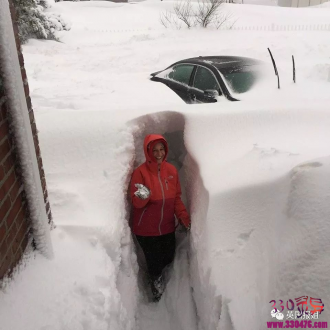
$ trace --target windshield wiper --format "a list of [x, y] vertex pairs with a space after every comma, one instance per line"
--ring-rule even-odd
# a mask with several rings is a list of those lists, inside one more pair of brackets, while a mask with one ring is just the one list
[[292, 56], [293, 70], [293, 80], [295, 84], [296, 82], [296, 75], [295, 62], [293, 54]]
[[275, 61], [271, 52], [269, 48], [267, 48], [271, 57], [275, 73], [276, 77], [277, 75], [278, 81], [278, 89], [280, 89], [280, 80], [278, 72]]

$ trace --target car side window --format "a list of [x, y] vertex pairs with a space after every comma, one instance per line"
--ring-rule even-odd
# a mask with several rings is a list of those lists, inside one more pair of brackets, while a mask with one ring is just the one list
[[194, 67], [195, 66], [191, 65], [181, 64], [183, 65], [178, 65], [173, 67], [172, 71], [168, 74], [168, 78], [184, 84], [189, 85], [190, 78]]
[[207, 69], [199, 66], [198, 65], [195, 75], [193, 86], [194, 87], [198, 89], [203, 91], [208, 90], [217, 90], [221, 95], [218, 84], [215, 77], [210, 70]]

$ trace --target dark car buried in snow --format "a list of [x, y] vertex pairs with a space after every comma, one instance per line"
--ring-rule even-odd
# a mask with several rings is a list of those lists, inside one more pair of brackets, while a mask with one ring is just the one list
[[210, 103], [217, 102], [218, 96], [223, 96], [231, 101], [235, 101], [239, 100], [238, 95], [246, 92], [251, 89], [258, 79], [263, 63], [258, 60], [244, 57], [228, 56], [200, 56], [179, 61], [173, 64], [164, 70], [152, 73], [150, 79], [153, 81], [161, 82], [169, 87], [183, 99], [187, 103]]

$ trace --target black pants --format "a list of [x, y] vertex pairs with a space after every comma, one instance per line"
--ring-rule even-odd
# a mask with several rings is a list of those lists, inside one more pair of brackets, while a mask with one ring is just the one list
[[165, 267], [172, 262], [174, 258], [175, 248], [175, 232], [159, 236], [143, 236], [135, 235], [144, 253], [148, 269], [149, 275], [153, 278], [159, 277]]

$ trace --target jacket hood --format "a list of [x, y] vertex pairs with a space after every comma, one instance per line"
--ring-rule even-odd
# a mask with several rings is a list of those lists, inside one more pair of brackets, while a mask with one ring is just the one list
[[[164, 161], [166, 160], [168, 153], [168, 146], [167, 142], [163, 136], [162, 135], [154, 134], [149, 134], [151, 135], [147, 135], [144, 140], [144, 153], [148, 164], [152, 163], [157, 164], [157, 162], [155, 158], [153, 157], [152, 153], [152, 149], [155, 144], [159, 143], [159, 142], [164, 144], [165, 150], [165, 154]], [[148, 147], [149, 145], [149, 149]]]

